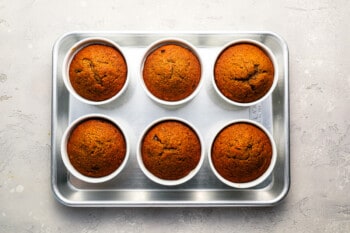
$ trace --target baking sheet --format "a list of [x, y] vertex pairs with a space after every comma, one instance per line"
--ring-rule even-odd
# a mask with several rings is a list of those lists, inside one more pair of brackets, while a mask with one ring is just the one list
[[[57, 200], [66, 206], [107, 206], [111, 207], [126, 206], [135, 207], [156, 206], [269, 206], [277, 204], [287, 195], [290, 184], [289, 143], [289, 122], [288, 51], [286, 43], [276, 34], [269, 32], [116, 32], [71, 32], [60, 37], [56, 42], [53, 49], [52, 80], [52, 124], [51, 183], [53, 192]], [[270, 131], [275, 139], [278, 153], [276, 166], [271, 176], [264, 182], [258, 186], [248, 189], [235, 189], [222, 184], [214, 175], [210, 169], [207, 156], [200, 171], [193, 179], [186, 183], [175, 187], [164, 187], [149, 180], [142, 172], [138, 166], [136, 158], [136, 145], [141, 133], [150, 123], [159, 118], [173, 116], [182, 118], [188, 121], [198, 128], [204, 140], [206, 147], [206, 157], [210, 142], [216, 131], [227, 122], [240, 118], [251, 119], [261, 123]], [[85, 183], [75, 178], [68, 173], [61, 159], [60, 148], [61, 138], [64, 131], [70, 122], [81, 116], [90, 113], [101, 113], [113, 117], [125, 131], [131, 142], [131, 151], [129, 160], [126, 167], [114, 180], [101, 184], [91, 184]], [[83, 104], [69, 94], [63, 83], [61, 70], [64, 56], [73, 44], [82, 39], [96, 36], [108, 38], [120, 45], [127, 61], [130, 81], [128, 88], [121, 98], [107, 106], [94, 106]], [[213, 66], [217, 55], [222, 47], [229, 42], [237, 39], [253, 39], [261, 42], [270, 48], [276, 57], [278, 65], [278, 84], [272, 95], [260, 104], [247, 108], [232, 107], [219, 98], [215, 92], [211, 82]], [[203, 63], [203, 84], [197, 96], [190, 102], [181, 108], [169, 109], [158, 105], [147, 96], [140, 82], [140, 70], [141, 60], [148, 46], [155, 41], [164, 38], [178, 38], [186, 40], [196, 47]]]

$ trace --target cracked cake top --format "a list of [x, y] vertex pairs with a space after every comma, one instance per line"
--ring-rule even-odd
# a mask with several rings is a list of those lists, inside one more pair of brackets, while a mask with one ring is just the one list
[[141, 154], [144, 165], [147, 169], [150, 172], [157, 177], [166, 180], [175, 180], [180, 179], [188, 175], [193, 170], [196, 168], [200, 161], [201, 153], [201, 146], [199, 138], [193, 129], [184, 123], [174, 120], [168, 120], [158, 123], [145, 133], [141, 146]]
[[143, 69], [143, 80], [148, 90], [155, 96], [160, 99], [167, 101], [178, 101], [184, 99], [192, 94], [199, 84], [201, 76], [201, 69], [199, 60], [193, 52], [186, 48], [175, 44], [167, 44], [169, 45], [164, 45], [158, 48], [148, 55], [145, 61]]
[[271, 162], [272, 156], [272, 146], [268, 136], [258, 127], [248, 123], [235, 123], [226, 127], [216, 136], [211, 149], [211, 158], [216, 171], [227, 180], [237, 183], [249, 182], [261, 177], [268, 168]]
[[82, 121], [72, 132], [67, 143], [67, 151], [69, 159], [73, 167], [82, 174], [89, 177], [101, 177], [109, 175], [119, 168], [126, 156], [126, 141], [123, 134], [119, 128], [111, 122], [103, 119], [95, 118]]
[[255, 45], [247, 43], [242, 43], [238, 44], [235, 44], [225, 49], [219, 56], [215, 64], [214, 73], [215, 83], [222, 94], [230, 100], [242, 103], [246, 103], [253, 102], [263, 97], [269, 90], [272, 86], [274, 78], [274, 67], [272, 62], [268, 55], [261, 49]]
[[81, 96], [86, 99], [94, 101], [101, 101], [106, 100], [116, 95], [123, 87], [126, 81], [127, 75], [127, 67], [126, 62], [120, 51], [110, 46], [98, 44], [94, 44], [83, 48], [73, 58], [69, 68], [69, 76], [71, 84], [75, 91]]

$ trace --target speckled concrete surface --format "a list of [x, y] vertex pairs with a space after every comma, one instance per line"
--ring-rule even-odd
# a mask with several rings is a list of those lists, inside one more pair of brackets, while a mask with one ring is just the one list
[[[348, 70], [350, 66], [350, 26], [350, 2], [346, 0], [286, 1], [263, 1], [249, 0], [240, 2], [224, 0], [206, 1], [154, 1], [135, 0], [125, 1], [86, 1], [0, 0], [0, 195], [0, 232], [289, 232], [350, 232], [350, 91], [350, 78]], [[142, 30], [268, 30], [279, 34], [288, 42], [290, 53], [291, 165], [292, 180], [290, 192], [284, 202], [273, 208], [150, 208], [145, 209], [129, 208], [66, 208], [54, 200], [50, 187], [51, 49], [56, 39], [64, 33], [74, 30]]]

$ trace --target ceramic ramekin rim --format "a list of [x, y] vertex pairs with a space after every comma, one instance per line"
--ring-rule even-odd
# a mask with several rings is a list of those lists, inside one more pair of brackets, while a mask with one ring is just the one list
[[[260, 184], [266, 180], [272, 173], [275, 167], [277, 159], [277, 150], [275, 141], [273, 137], [269, 131], [261, 124], [255, 121], [247, 119], [235, 119], [224, 124], [224, 126], [220, 128], [217, 132], [213, 134], [213, 138], [209, 144], [208, 155], [209, 164], [212, 171], [217, 178], [223, 183], [231, 187], [236, 188], [249, 188], [254, 187]], [[221, 176], [217, 171], [212, 161], [212, 155], [211, 150], [214, 142], [219, 133], [225, 128], [229, 126], [238, 123], [246, 123], [251, 124], [257, 127], [263, 131], [268, 137], [271, 143], [272, 151], [272, 156], [269, 167], [267, 169], [261, 176], [254, 180], [249, 182], [242, 183], [238, 183], [230, 181]]]
[[[168, 38], [163, 38], [155, 41], [148, 46], [145, 51], [142, 57], [140, 66], [139, 75], [139, 79], [142, 87], [150, 99], [159, 104], [166, 107], [176, 107], [181, 106], [191, 101], [199, 92], [203, 84], [203, 63], [200, 55], [196, 47], [186, 40], [180, 38], [172, 37], [166, 37]], [[143, 73], [144, 63], [149, 55], [158, 48], [162, 46], [168, 44], [173, 44], [181, 46], [190, 50], [197, 58], [199, 62], [201, 71], [200, 80], [195, 90], [188, 96], [183, 99], [176, 101], [167, 101], [159, 98], [152, 94], [149, 90], [144, 82]]]
[[[62, 76], [64, 84], [71, 95], [80, 101], [86, 104], [93, 105], [104, 105], [112, 102], [120, 97], [126, 90], [129, 84], [130, 76], [129, 68], [128, 67], [128, 63], [125, 54], [120, 46], [115, 42], [109, 39], [102, 37], [88, 37], [77, 42], [69, 49], [65, 56], [63, 60], [62, 71]], [[121, 90], [110, 98], [102, 101], [97, 101], [89, 100], [83, 97], [76, 92], [72, 86], [69, 79], [69, 68], [72, 60], [77, 53], [82, 49], [88, 46], [94, 44], [98, 44], [107, 45], [112, 47], [118, 50], [118, 51], [123, 57], [127, 67], [127, 71], [126, 80]]]
[[[263, 43], [253, 39], [236, 39], [238, 40], [231, 41], [225, 44], [220, 50], [215, 59], [213, 66], [212, 73], [212, 77], [211, 81], [216, 93], [226, 102], [232, 105], [240, 107], [250, 107], [259, 103], [260, 103], [270, 96], [275, 89], [277, 85], [279, 76], [278, 73], [278, 65], [277, 60], [275, 56], [271, 50], [264, 44]], [[267, 54], [271, 61], [273, 65], [274, 69], [274, 79], [272, 85], [266, 94], [260, 98], [254, 101], [245, 103], [235, 101], [230, 99], [224, 95], [222, 93], [217, 86], [215, 80], [215, 65], [218, 59], [223, 52], [228, 48], [234, 45], [240, 44], [244, 44], [245, 43], [252, 44], [257, 46], [261, 49]]]
[[[158, 119], [157, 119], [152, 122], [145, 128], [141, 134], [137, 143], [137, 158], [138, 164], [143, 173], [152, 181], [159, 184], [166, 186], [173, 186], [182, 184], [190, 180], [198, 173], [202, 166], [205, 158], [205, 151], [204, 142], [202, 137], [197, 128], [192, 124], [182, 118], [176, 117], [163, 117]], [[197, 165], [189, 174], [182, 178], [175, 180], [168, 180], [162, 179], [154, 175], [149, 171], [147, 169], [144, 165], [142, 158], [141, 147], [142, 142], [144, 137], [149, 130], [156, 125], [162, 122], [166, 122], [167, 121], [177, 121], [186, 125], [192, 129], [196, 134], [200, 142], [201, 150], [200, 159]]]
[[[112, 118], [103, 114], [99, 114], [90, 114], [84, 115], [78, 118], [71, 123], [66, 129], [62, 137], [61, 144], [61, 157], [64, 164], [68, 171], [75, 177], [85, 182], [90, 183], [102, 183], [110, 180], [116, 177], [125, 167], [128, 161], [130, 152], [130, 147], [129, 140], [125, 132], [121, 127], [119, 123], [118, 123]], [[126, 150], [124, 159], [120, 166], [116, 170], [110, 174], [106, 176], [95, 178], [86, 176], [82, 174], [74, 168], [69, 159], [67, 151], [67, 144], [69, 137], [71, 133], [75, 128], [78, 125], [82, 122], [89, 119], [94, 119], [98, 118], [106, 120], [114, 124], [122, 132], [124, 139], [126, 143]]]

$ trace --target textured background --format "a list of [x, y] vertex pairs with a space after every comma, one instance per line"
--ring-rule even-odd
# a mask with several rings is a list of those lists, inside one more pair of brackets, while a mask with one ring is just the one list
[[[203, 1], [178, 0], [174, 1], [119, 0], [89, 1], [0, 0], [0, 232], [193, 232], [350, 232], [350, 118], [350, 79], [348, 70], [350, 66], [350, 15], [350, 2], [346, 0], [289, 0], [285, 1], [271, 0], [267, 1], [247, 0], [242, 2], [225, 0]], [[150, 208], [145, 209], [129, 208], [66, 208], [55, 200], [50, 189], [50, 130], [51, 80], [51, 50], [56, 39], [61, 35], [72, 30], [231, 30], [268, 30], [278, 33], [287, 41], [290, 53], [291, 163], [292, 180], [290, 192], [284, 202], [273, 208]]]

